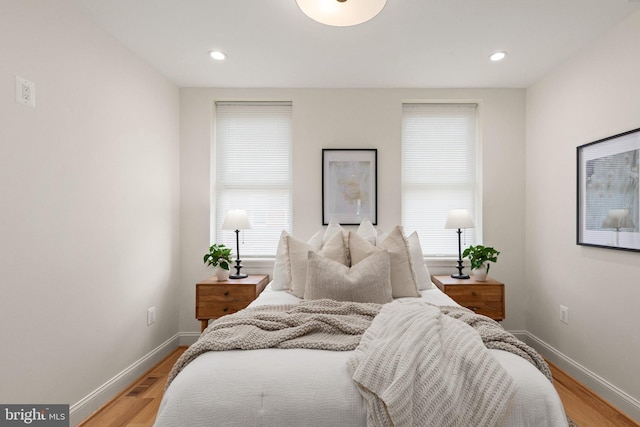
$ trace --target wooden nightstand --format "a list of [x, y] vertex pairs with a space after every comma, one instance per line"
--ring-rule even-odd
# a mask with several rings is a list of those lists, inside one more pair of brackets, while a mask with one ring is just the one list
[[488, 276], [486, 281], [480, 282], [476, 281], [472, 276], [470, 279], [455, 279], [449, 276], [432, 276], [432, 282], [442, 291], [453, 299], [459, 304], [478, 313], [499, 321], [505, 319], [505, 308], [504, 285], [503, 283], [489, 277]]
[[201, 321], [201, 333], [207, 326], [209, 320], [233, 313], [247, 307], [265, 288], [269, 282], [269, 275], [250, 275], [246, 278], [242, 279], [231, 279], [224, 281], [217, 281], [215, 276], [197, 283], [196, 286], [196, 318]]

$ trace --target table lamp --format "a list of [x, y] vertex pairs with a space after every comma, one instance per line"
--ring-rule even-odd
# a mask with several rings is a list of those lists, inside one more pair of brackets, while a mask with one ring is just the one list
[[466, 209], [454, 209], [449, 211], [444, 228], [447, 229], [457, 229], [458, 237], [458, 267], [457, 265], [458, 273], [456, 274], [452, 274], [450, 277], [458, 279], [469, 279], [468, 275], [462, 273], [463, 267], [461, 245], [461, 230], [465, 228], [473, 228], [474, 225], [470, 216]]
[[240, 273], [242, 267], [239, 250], [239, 234], [240, 230], [250, 229], [251, 227], [246, 210], [236, 209], [234, 210], [229, 210], [226, 215], [223, 222], [222, 227], [223, 230], [234, 230], [236, 234], [236, 238], [237, 256], [235, 268], [236, 268], [236, 273], [229, 276], [230, 279], [236, 279], [245, 278], [249, 275]]

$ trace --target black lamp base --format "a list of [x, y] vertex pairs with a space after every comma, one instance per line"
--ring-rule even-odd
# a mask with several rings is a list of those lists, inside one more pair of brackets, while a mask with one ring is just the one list
[[451, 277], [457, 279], [468, 279], [471, 277], [470, 276], [462, 273], [463, 267], [462, 255], [461, 246], [461, 232], [462, 232], [460, 228], [458, 228], [457, 231], [458, 237], [458, 241], [459, 257], [457, 261], [458, 264], [456, 268], [458, 269], [458, 273], [456, 274], [452, 274]]
[[233, 267], [237, 270], [236, 271], [235, 273], [230, 275], [229, 278], [232, 279], [238, 279], [247, 278], [248, 276], [249, 275], [240, 272], [241, 268], [242, 268], [242, 264], [240, 259], [236, 259], [236, 265]]
[[236, 269], [236, 273], [229, 276], [230, 279], [238, 279], [247, 278], [248, 276], [247, 274], [241, 273], [240, 272], [242, 265], [239, 252], [239, 230], [235, 230], [236, 235], [237, 255], [236, 264], [234, 268]]

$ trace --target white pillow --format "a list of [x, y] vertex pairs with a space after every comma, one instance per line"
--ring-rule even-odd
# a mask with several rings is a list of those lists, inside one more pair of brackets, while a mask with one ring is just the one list
[[369, 219], [365, 218], [362, 221], [357, 230], [357, 234], [362, 237], [366, 240], [372, 245], [376, 245], [376, 240], [378, 232], [377, 231]]
[[[313, 247], [309, 244], [298, 240], [288, 235], [287, 240], [290, 261], [291, 281], [290, 292], [299, 298], [303, 298], [305, 292], [309, 253], [315, 252]], [[340, 263], [344, 265], [348, 265], [348, 255], [343, 232], [339, 232], [334, 234], [324, 245], [322, 249], [319, 253], [327, 258]]]
[[376, 246], [380, 244], [380, 242], [384, 240], [385, 237], [386, 239], [387, 233], [382, 230], [378, 228], [377, 230], [376, 241]]
[[287, 236], [290, 236], [284, 229], [281, 234], [277, 249], [274, 265], [271, 285], [273, 290], [285, 290], [290, 288], [291, 280], [291, 274], [288, 245], [287, 244]]
[[392, 292], [390, 280], [390, 261], [389, 254], [384, 250], [379, 250], [350, 268], [338, 262], [332, 260], [314, 252], [309, 252], [307, 279], [304, 298], [310, 300], [327, 298], [339, 301], [347, 301], [365, 303], [375, 303], [382, 304], [392, 301]]
[[319, 250], [322, 248], [324, 241], [323, 243], [324, 235], [325, 232], [322, 228], [314, 234], [307, 242], [308, 243], [315, 248], [313, 249], [315, 250]]
[[429, 271], [424, 261], [424, 258], [417, 232], [414, 231], [407, 239], [409, 245], [409, 249], [411, 254], [412, 264], [415, 272], [419, 290], [424, 290], [433, 288], [434, 286], [431, 280]]
[[390, 256], [391, 268], [391, 282], [394, 298], [405, 297], [420, 297], [418, 284], [413, 266], [411, 253], [409, 249], [409, 244], [403, 233], [401, 226], [396, 226], [377, 246], [388, 250]]
[[327, 243], [331, 237], [332, 237], [337, 233], [342, 232], [340, 233], [345, 233], [345, 231], [336, 219], [331, 219], [324, 233], [323, 238], [323, 245]]

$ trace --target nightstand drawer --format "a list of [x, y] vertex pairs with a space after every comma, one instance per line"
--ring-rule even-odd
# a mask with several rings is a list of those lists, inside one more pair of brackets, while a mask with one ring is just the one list
[[467, 308], [477, 313], [493, 318], [499, 318], [503, 316], [503, 290], [501, 286], [482, 285], [477, 286], [453, 287], [447, 290], [447, 294], [462, 306]]
[[196, 318], [216, 318], [241, 310], [250, 304], [256, 296], [256, 292], [254, 287], [233, 285], [222, 285], [213, 287], [201, 287], [198, 291], [198, 304], [196, 307]]
[[452, 287], [445, 292], [462, 305], [461, 301], [478, 302], [485, 301], [489, 302], [494, 301], [502, 301], [503, 295], [502, 286], [482, 285], [475, 286]]
[[503, 317], [503, 306], [502, 301], [474, 301], [456, 300], [460, 305], [473, 311], [478, 314], [481, 314], [488, 317], [495, 319], [499, 319]]

